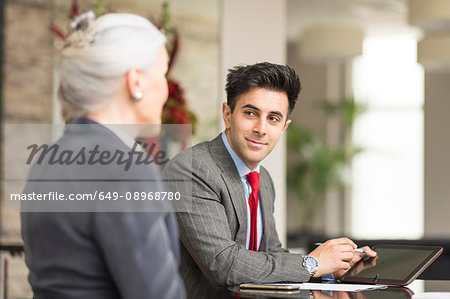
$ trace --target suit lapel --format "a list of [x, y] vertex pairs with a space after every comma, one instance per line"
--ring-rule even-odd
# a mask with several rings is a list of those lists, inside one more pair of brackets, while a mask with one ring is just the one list
[[247, 218], [247, 212], [245, 195], [242, 183], [237, 169], [231, 157], [223, 143], [221, 134], [209, 143], [209, 149], [213, 159], [220, 169], [222, 170], [221, 175], [226, 185], [234, 208], [236, 213], [239, 224], [239, 229], [235, 241], [239, 244], [246, 244]]

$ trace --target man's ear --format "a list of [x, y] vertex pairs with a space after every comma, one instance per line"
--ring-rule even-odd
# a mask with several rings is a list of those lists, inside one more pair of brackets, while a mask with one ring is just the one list
[[222, 114], [225, 126], [227, 129], [231, 126], [231, 109], [227, 103], [225, 101], [222, 106]]
[[142, 70], [137, 68], [132, 68], [127, 72], [126, 77], [126, 83], [129, 95], [130, 95], [130, 99], [134, 98], [138, 92], [142, 92], [143, 87], [142, 89], [141, 80]]
[[283, 129], [282, 133], [286, 132], [285, 131], [289, 126], [291, 122], [291, 119], [288, 119], [286, 122], [286, 123]]

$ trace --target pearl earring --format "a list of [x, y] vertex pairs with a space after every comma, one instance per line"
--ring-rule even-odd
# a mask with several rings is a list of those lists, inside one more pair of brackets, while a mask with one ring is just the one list
[[137, 91], [139, 92], [136, 92], [132, 99], [134, 103], [135, 102], [136, 103], [140, 101], [143, 97], [144, 96], [142, 91]]

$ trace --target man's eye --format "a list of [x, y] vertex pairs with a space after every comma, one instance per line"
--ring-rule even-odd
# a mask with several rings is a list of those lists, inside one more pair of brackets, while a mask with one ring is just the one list
[[245, 111], [244, 113], [248, 116], [253, 116], [256, 114], [252, 111]]
[[281, 120], [277, 117], [273, 116], [268, 118], [270, 119], [269, 120], [272, 122], [278, 122]]

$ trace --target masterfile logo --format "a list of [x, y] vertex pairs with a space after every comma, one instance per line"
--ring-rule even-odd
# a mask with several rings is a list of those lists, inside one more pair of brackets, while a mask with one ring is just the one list
[[34, 162], [39, 165], [46, 163], [49, 165], [85, 165], [97, 165], [95, 164], [103, 165], [116, 164], [124, 167], [124, 170], [129, 170], [132, 164], [141, 165], [149, 165], [153, 163], [159, 166], [168, 162], [167, 156], [164, 150], [155, 151], [156, 143], [149, 144], [145, 142], [134, 142], [132, 149], [125, 151], [118, 149], [112, 151], [108, 150], [102, 150], [100, 144], [94, 144], [89, 147], [83, 146], [77, 149], [61, 149], [58, 144], [49, 145], [45, 144], [40, 145], [36, 144], [32, 144], [26, 147], [30, 152], [28, 159], [25, 161], [28, 166]]

